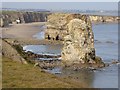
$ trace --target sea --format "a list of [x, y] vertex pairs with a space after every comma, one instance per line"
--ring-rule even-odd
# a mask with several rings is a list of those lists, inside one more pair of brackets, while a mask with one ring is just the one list
[[[81, 71], [79, 72], [67, 70], [60, 67], [55, 68], [51, 70], [46, 70], [49, 72], [56, 75], [57, 76], [61, 77], [65, 77], [70, 76], [68, 77], [76, 78], [78, 81], [87, 83], [89, 87], [94, 88], [118, 88], [118, 78], [119, 80], [118, 73], [118, 65], [120, 64], [112, 64], [108, 67], [102, 68], [98, 70], [90, 71]], [[118, 23], [104, 23], [94, 24], [93, 22], [92, 26], [93, 32], [94, 34], [96, 55], [101, 57], [105, 63], [110, 63], [114, 60], [118, 60]], [[59, 55], [61, 52], [63, 46], [61, 45], [27, 45], [22, 48], [27, 51], [31, 51], [38, 54], [44, 54], [55, 55]], [[43, 31], [41, 32], [40, 32], [33, 36], [36, 37], [38, 39], [44, 39], [45, 32]]]

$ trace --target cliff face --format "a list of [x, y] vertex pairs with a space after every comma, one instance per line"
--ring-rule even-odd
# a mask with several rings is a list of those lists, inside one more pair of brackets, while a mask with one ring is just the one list
[[102, 63], [102, 62], [101, 58], [97, 57], [96, 57], [95, 53], [94, 42], [94, 36], [92, 30], [92, 26], [91, 21], [89, 17], [90, 16], [78, 14], [68, 14], [56, 13], [49, 16], [48, 15], [47, 27], [46, 34], [46, 38], [51, 40], [64, 40], [64, 45], [61, 53], [62, 59], [63, 62], [69, 65], [69, 64], [73, 64], [75, 63], [79, 64], [80, 63], [90, 63], [94, 64], [100, 62], [98, 63]]
[[67, 19], [68, 19], [69, 14], [55, 13], [53, 14], [48, 16], [47, 24], [45, 25], [47, 25], [47, 29], [45, 33], [45, 38], [51, 40], [63, 40], [63, 38], [67, 33], [67, 29], [66, 24], [68, 23]]
[[68, 33], [68, 29], [66, 28], [68, 28], [67, 23], [68, 25], [69, 21], [75, 18], [76, 18], [87, 21], [87, 19], [83, 18], [88, 15], [74, 14], [67, 14], [59, 13], [55, 13], [53, 14], [48, 16], [47, 22], [46, 27], [47, 25], [47, 29], [45, 33], [45, 38], [51, 40], [64, 40], [64, 35], [65, 37]]
[[2, 27], [7, 26], [11, 23], [16, 23], [16, 20], [20, 20], [19, 24], [20, 23], [24, 23], [39, 22], [45, 22], [47, 19], [47, 15], [50, 13], [46, 12], [23, 12], [9, 11], [3, 11], [1, 16], [0, 17], [1, 21], [0, 19], [0, 26]]
[[[48, 12], [26, 12], [18, 11], [20, 12], [14, 11], [2, 11], [2, 15], [0, 15], [0, 26], [2, 27], [7, 26], [11, 23], [17, 23], [16, 20], [20, 20], [20, 23], [24, 23], [37, 22], [43, 22], [47, 21], [47, 16], [52, 13]], [[117, 22], [118, 21], [118, 17], [114, 16], [103, 16], [99, 15], [101, 16], [97, 15], [89, 15], [92, 22]], [[48, 23], [49, 21], [49, 19], [53, 17], [49, 16]], [[64, 15], [63, 16], [64, 18]]]
[[65, 62], [69, 63], [68, 62], [71, 64], [72, 63], [81, 63], [94, 62], [95, 64], [94, 59], [95, 61], [95, 56], [94, 41], [94, 37], [91, 26], [90, 22], [87, 16], [83, 17], [85, 18], [84, 20], [80, 19], [76, 19], [76, 18], [71, 20], [67, 25], [68, 25], [68, 35], [65, 36], [63, 49], [62, 52], [62, 58], [64, 61]]
[[[67, 29], [67, 25], [71, 19], [72, 20], [74, 18], [82, 19], [82, 20], [86, 18], [83, 17], [87, 16], [87, 17], [89, 16], [89, 21], [97, 23], [102, 22], [118, 22], [118, 17], [114, 16], [103, 16], [89, 15], [73, 14], [67, 14], [60, 13], [56, 13], [49, 15], [47, 18], [47, 25], [46, 23], [47, 29], [45, 33], [45, 38], [51, 40], [60, 40], [64, 41], [64, 35], [65, 37], [68, 33]], [[88, 19], [84, 20], [86, 21]]]
[[102, 16], [94, 15], [90, 15], [90, 18], [92, 22], [118, 22], [118, 17], [116, 16]]

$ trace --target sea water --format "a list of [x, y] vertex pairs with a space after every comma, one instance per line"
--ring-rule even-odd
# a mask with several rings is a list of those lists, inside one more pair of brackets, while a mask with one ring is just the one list
[[[71, 71], [59, 68], [56, 68], [52, 70], [48, 70], [48, 72], [53, 73], [59, 73], [59, 75], [57, 74], [59, 76], [65, 77], [66, 76], [70, 76], [75, 78], [77, 77], [76, 81], [77, 80], [87, 83], [89, 87], [100, 88], [118, 88], [118, 66], [116, 63], [115, 65], [111, 65], [108, 67], [103, 68], [99, 70], [93, 71], [85, 71], [79, 72]], [[93, 24], [92, 28], [94, 33], [95, 43], [96, 55], [101, 57], [104, 60], [102, 61], [109, 63], [113, 61], [111, 60], [118, 60], [118, 24], [116, 23], [102, 23], [100, 24]], [[61, 45], [54, 45], [56, 46], [50, 45], [28, 45], [24, 47], [24, 50], [29, 51], [31, 51], [38, 54], [60, 54], [62, 47]], [[44, 35], [43, 32], [37, 33], [38, 39], [43, 39]], [[41, 34], [42, 36], [42, 37], [40, 36]]]

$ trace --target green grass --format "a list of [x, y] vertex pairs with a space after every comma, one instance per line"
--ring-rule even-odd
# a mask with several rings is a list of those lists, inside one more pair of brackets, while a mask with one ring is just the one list
[[2, 63], [3, 61], [2, 70], [3, 68], [2, 77], [3, 75], [2, 80], [2, 87], [5, 88], [60, 88], [60, 87], [64, 88], [77, 87], [75, 88], [81, 87], [85, 87], [85, 84], [81, 83], [76, 82], [78, 81], [73, 81], [67, 78], [59, 78], [54, 75], [50, 74], [46, 72], [44, 72], [37, 67], [33, 67], [33, 65], [31, 64], [25, 65], [18, 62], [13, 61], [7, 58], [3, 57], [3, 59]]

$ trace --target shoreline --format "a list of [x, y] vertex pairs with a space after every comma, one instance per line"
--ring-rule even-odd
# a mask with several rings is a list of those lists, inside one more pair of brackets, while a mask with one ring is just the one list
[[[12, 42], [12, 44], [15, 40], [16, 41], [20, 44], [23, 45], [31, 45], [29, 44], [38, 45], [42, 45], [53, 44], [53, 45], [57, 44], [61, 44], [64, 42], [62, 41], [48, 40], [44, 39], [42, 40], [38, 39], [35, 37], [33, 36], [42, 31], [43, 31], [43, 28], [40, 28], [45, 25], [46, 22], [33, 22], [35, 23], [30, 23], [18, 24], [14, 24], [10, 26], [2, 28], [1, 29], [1, 33], [2, 33], [1, 35], [2, 39], [6, 39], [8, 42]], [[105, 24], [114, 23], [118, 24], [118, 22], [108, 22], [104, 23], [100, 22], [92, 22], [93, 25]]]
[[[43, 23], [39, 22], [35, 22], [37, 23], [33, 23], [21, 24], [15, 25], [16, 27], [20, 27], [15, 29], [13, 25], [13, 28], [11, 25], [9, 33], [10, 32], [11, 33], [15, 31], [18, 29], [19, 31], [21, 28], [20, 26], [24, 25], [23, 26], [22, 28], [27, 28], [26, 29], [26, 31], [22, 30], [24, 32], [21, 32], [22, 34], [20, 39], [17, 35], [19, 35], [19, 32], [15, 33], [13, 33], [14, 35], [14, 37], [9, 38], [7, 38], [11, 36], [9, 34], [8, 37], [4, 37], [3, 39], [12, 44], [17, 44], [15, 45], [20, 44], [21, 46], [30, 45], [59, 45], [57, 44], [62, 45], [63, 45], [63, 41], [57, 40], [59, 41], [53, 40], [48, 40], [44, 39], [42, 40], [38, 39], [35, 37], [32, 36], [35, 35], [35, 34], [40, 32], [44, 30], [38, 27], [40, 27], [44, 25], [45, 25], [46, 22], [41, 22]], [[6, 30], [5, 32], [6, 36], [8, 34]], [[29, 33], [29, 34], [26, 35], [26, 34], [28, 31]], [[29, 30], [29, 28], [31, 30], [30, 33]], [[34, 28], [30, 28], [32, 27], [34, 27]], [[5, 29], [4, 27], [3, 31]], [[34, 29], [35, 29], [37, 30], [35, 31]], [[26, 37], [23, 36], [27, 35], [26, 36]]]
[[35, 23], [31, 23], [17, 24], [12, 24], [11, 26], [4, 28], [2, 28], [2, 38], [35, 38], [32, 36], [40, 32], [41, 31], [43, 30], [40, 28], [40, 27], [46, 24], [44, 23], [46, 22], [33, 22]]
[[[47, 40], [43, 39], [45, 40], [40, 40], [33, 37], [33, 35], [36, 35], [34, 34], [41, 32], [39, 31], [43, 31], [38, 27], [40, 26], [39, 23], [41, 22], [36, 23], [38, 24], [33, 23], [25, 24], [23, 24], [24, 27], [21, 28], [24, 28], [26, 27], [26, 31], [23, 30], [23, 32], [18, 33], [20, 32], [12, 33], [14, 34], [14, 37], [11, 37], [11, 35], [9, 37], [11, 38], [6, 37], [2, 39], [4, 39], [9, 42], [13, 44], [28, 45], [33, 44], [31, 45], [35, 44], [34, 45], [38, 44], [36, 45], [41, 45], [54, 44], [52, 45], [58, 44], [62, 44], [62, 42], [60, 41], [52, 41], [54, 40], [51, 41]], [[17, 28], [16, 29], [13, 29], [14, 30], [12, 31], [12, 28], [14, 28], [14, 27], [11, 26], [10, 29], [10, 34], [11, 32], [11, 30], [12, 32], [15, 30], [15, 31], [18, 30], [22, 30]], [[30, 28], [31, 30], [31, 32], [28, 32], [31, 34], [26, 34], [29, 30]], [[22, 23], [21, 25], [15, 25], [18, 26], [20, 29], [21, 27], [22, 26]], [[49, 73], [45, 73], [46, 77]], [[5, 32], [7, 32], [6, 34], [10, 35], [8, 33], [6, 30]], [[22, 34], [20, 38], [19, 35], [19, 34]], [[79, 72], [79, 69], [74, 69], [77, 71], [78, 70]], [[34, 29], [37, 28], [37, 29], [35, 32]], [[58, 79], [60, 80], [59, 76]], [[70, 82], [70, 80], [67, 81]], [[54, 74], [53, 77], [55, 76]], [[32, 26], [32, 30], [31, 28]], [[44, 72], [43, 70], [42, 72]], [[41, 73], [40, 71], [39, 73]], [[8, 29], [9, 31], [9, 28]], [[12, 62], [12, 59], [11, 60]], [[68, 78], [69, 80], [69, 77]]]

